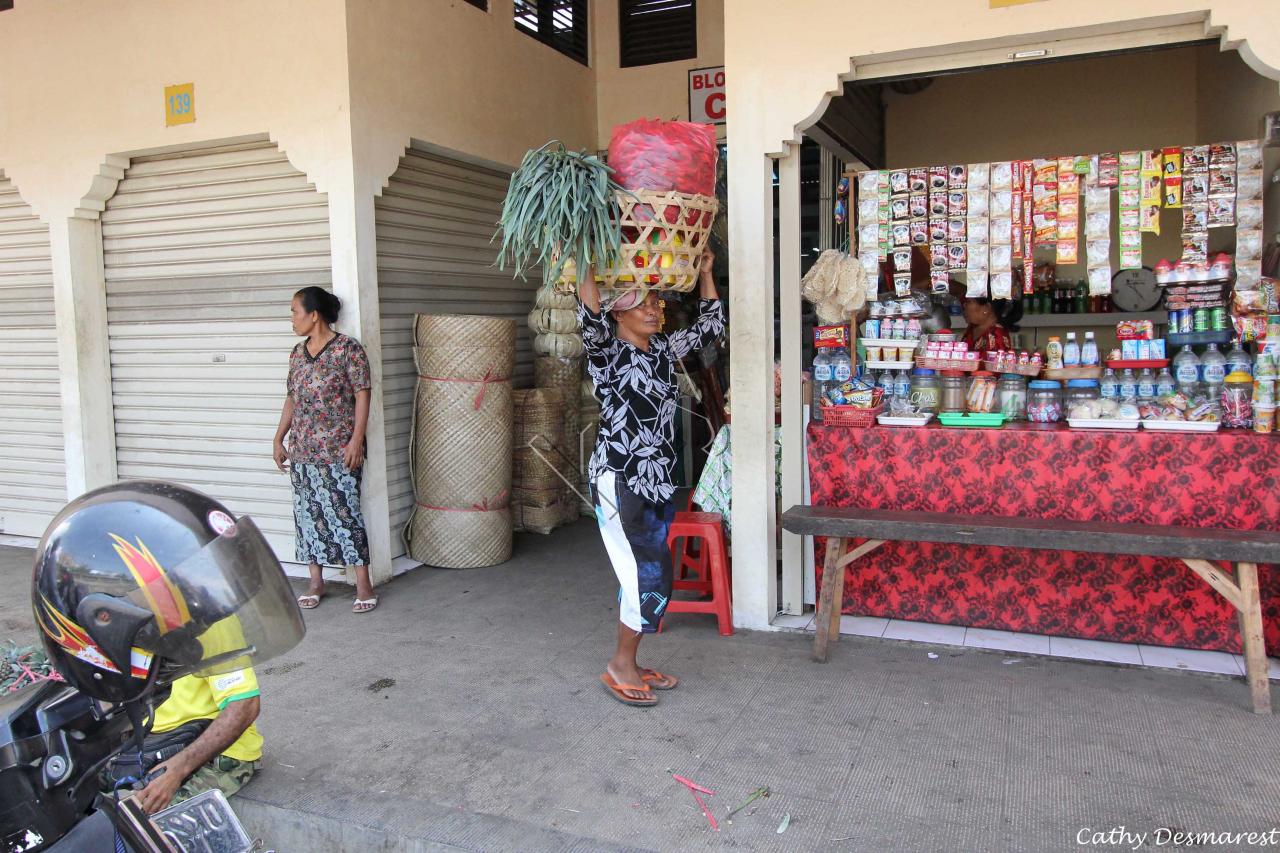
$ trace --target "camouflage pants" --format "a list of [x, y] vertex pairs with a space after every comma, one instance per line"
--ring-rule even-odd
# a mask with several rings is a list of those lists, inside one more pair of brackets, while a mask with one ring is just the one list
[[169, 805], [180, 803], [206, 791], [216, 788], [222, 791], [225, 796], [229, 797], [237, 792], [251, 779], [258, 769], [258, 762], [244, 762], [220, 754], [194, 772], [176, 792]]

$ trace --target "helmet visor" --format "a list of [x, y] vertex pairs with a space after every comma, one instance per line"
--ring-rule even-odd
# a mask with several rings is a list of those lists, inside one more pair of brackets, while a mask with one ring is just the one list
[[173, 677], [192, 674], [206, 677], [234, 671], [263, 663], [294, 648], [306, 634], [302, 616], [281, 565], [253, 520], [244, 516], [222, 534], [160, 578], [139, 588], [130, 598], [154, 611], [159, 635], [153, 651], [174, 667]]

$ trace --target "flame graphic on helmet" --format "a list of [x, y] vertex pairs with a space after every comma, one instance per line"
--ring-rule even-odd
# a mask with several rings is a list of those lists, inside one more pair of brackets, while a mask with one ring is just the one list
[[114, 673], [121, 672], [107, 657], [79, 625], [60, 612], [41, 594], [40, 599], [41, 607], [36, 610], [36, 618], [41, 628], [49, 638], [73, 657]]
[[179, 590], [170, 580], [162, 567], [139, 537], [136, 546], [114, 534], [109, 534], [114, 542], [114, 549], [131, 573], [155, 616], [157, 628], [162, 635], [187, 624], [190, 620], [190, 615], [184, 598]]

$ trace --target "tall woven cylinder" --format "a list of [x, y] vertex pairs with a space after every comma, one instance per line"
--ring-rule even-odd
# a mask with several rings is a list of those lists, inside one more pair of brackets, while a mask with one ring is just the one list
[[579, 514], [577, 504], [573, 499], [573, 488], [569, 484], [576, 486], [579, 478], [578, 439], [580, 420], [579, 408], [576, 404], [580, 389], [583, 371], [582, 358], [562, 358], [551, 356], [544, 356], [535, 359], [535, 385], [540, 389], [553, 389], [560, 392], [563, 402], [563, 427], [556, 445], [556, 469], [562, 474], [565, 494], [561, 522], [566, 523], [577, 518]]
[[548, 534], [562, 523], [567, 490], [559, 465], [560, 452], [557, 444], [562, 438], [566, 404], [561, 390], [549, 388], [514, 391], [514, 408], [515, 414], [512, 512], [515, 530]]
[[511, 320], [479, 316], [418, 314], [414, 324], [414, 353], [417, 372], [410, 455], [416, 503], [404, 534], [410, 556], [428, 565], [450, 568], [470, 568], [494, 565], [510, 559], [512, 548], [511, 488], [513, 425], [511, 377], [514, 366], [516, 323]]

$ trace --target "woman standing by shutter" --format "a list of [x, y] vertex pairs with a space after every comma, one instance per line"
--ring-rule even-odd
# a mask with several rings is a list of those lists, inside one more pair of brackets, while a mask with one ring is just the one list
[[291, 352], [287, 385], [288, 393], [274, 441], [274, 459], [282, 471], [287, 462], [292, 484], [297, 540], [297, 560], [308, 563], [311, 581], [308, 592], [297, 600], [302, 609], [315, 609], [324, 595], [323, 566], [356, 566], [357, 592], [353, 612], [368, 613], [378, 604], [368, 575], [369, 545], [362, 514], [360, 490], [371, 385], [368, 357], [359, 342], [334, 330], [342, 301], [322, 288], [311, 286], [296, 292], [292, 304], [293, 332], [306, 338]]
[[617, 648], [601, 679], [614, 697], [625, 704], [643, 706], [657, 704], [651, 689], [675, 688], [677, 679], [638, 665], [636, 656], [642, 634], [656, 632], [672, 592], [672, 564], [666, 535], [674, 515], [672, 473], [677, 459], [674, 444], [678, 394], [675, 369], [677, 360], [709, 344], [724, 332], [725, 316], [711, 272], [714, 256], [707, 250], [701, 260], [699, 314], [692, 327], [667, 335], [660, 334], [661, 312], [657, 294], [636, 288], [604, 306], [590, 269], [579, 286], [579, 314], [590, 375], [601, 406], [599, 433], [589, 467], [593, 501], [602, 537], [621, 587]]

